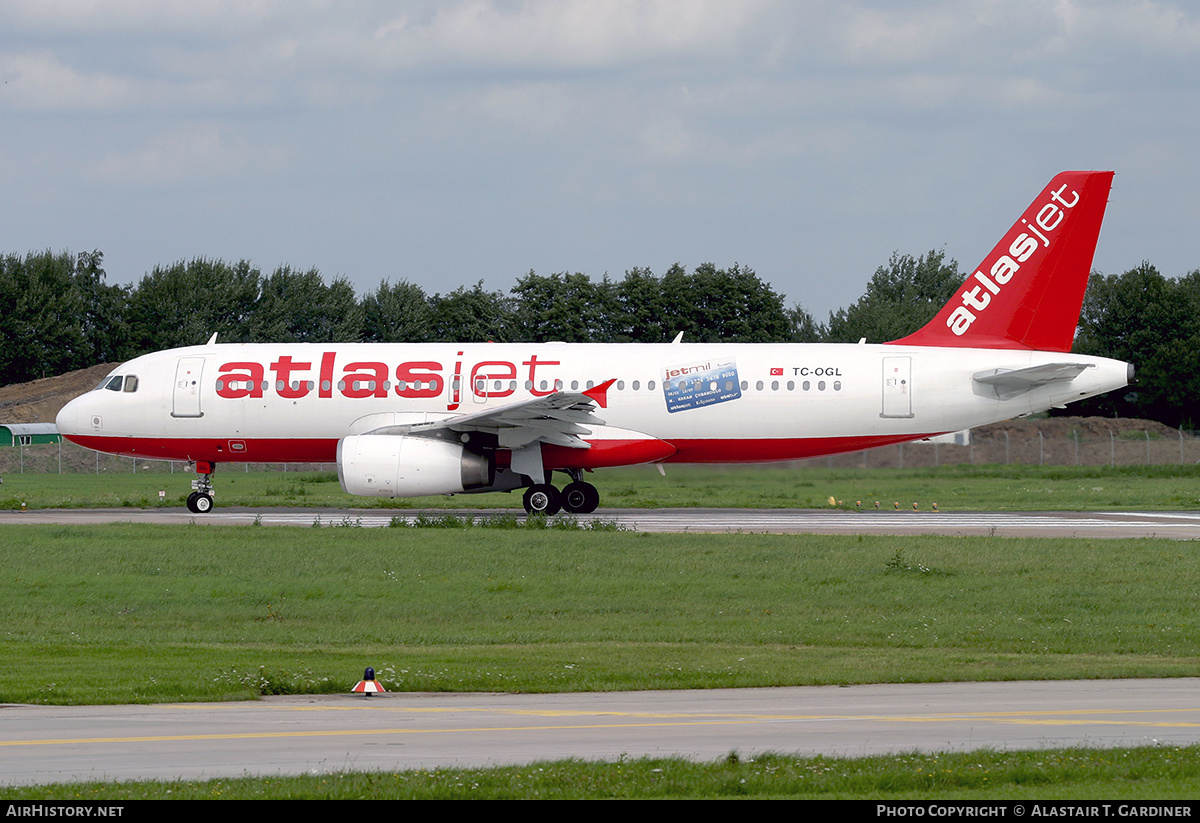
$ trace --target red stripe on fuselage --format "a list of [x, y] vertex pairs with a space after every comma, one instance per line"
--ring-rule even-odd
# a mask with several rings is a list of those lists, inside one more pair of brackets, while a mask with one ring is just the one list
[[[765, 463], [808, 458], [855, 451], [917, 440], [941, 433], [925, 434], [808, 438], [744, 439], [614, 440], [594, 441], [592, 449], [575, 449], [543, 445], [544, 462], [547, 468], [602, 468], [650, 462], [695, 463]], [[222, 440], [202, 438], [156, 438], [80, 435], [67, 435], [68, 440], [97, 451], [153, 459], [223, 463], [244, 463], [288, 462], [335, 463], [338, 439], [270, 439]]]

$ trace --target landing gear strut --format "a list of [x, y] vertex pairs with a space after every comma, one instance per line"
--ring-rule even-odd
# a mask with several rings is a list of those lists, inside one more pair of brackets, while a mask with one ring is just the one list
[[554, 515], [561, 509], [571, 513], [584, 514], [594, 512], [599, 505], [600, 495], [595, 486], [581, 480], [581, 472], [577, 469], [566, 471], [573, 478], [571, 482], [560, 491], [550, 483], [532, 485], [526, 490], [523, 500], [525, 510], [531, 514]]
[[198, 480], [193, 480], [191, 484], [193, 491], [187, 498], [186, 505], [189, 510], [195, 513], [207, 513], [213, 509], [213, 485], [211, 477], [215, 469], [215, 464], [204, 461], [197, 461], [195, 465], [198, 476]]

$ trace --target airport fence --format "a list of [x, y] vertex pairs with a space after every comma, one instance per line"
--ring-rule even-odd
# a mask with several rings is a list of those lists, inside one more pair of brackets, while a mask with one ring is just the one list
[[992, 428], [973, 431], [959, 444], [942, 441], [919, 441], [869, 450], [800, 461], [804, 465], [820, 465], [843, 468], [926, 468], [947, 465], [975, 465], [1004, 464], [1047, 466], [1081, 466], [1188, 465], [1200, 463], [1200, 437], [1197, 432], [1158, 426], [1096, 433], [1075, 430], [1063, 431], [1061, 425], [1042, 429], [1035, 426], [1024, 426], [1018, 429]]
[[[0, 448], [0, 477], [24, 473], [142, 473], [194, 475], [194, 470], [189, 463], [181, 461], [166, 461], [114, 456], [99, 453], [65, 441], [58, 444], [42, 444]], [[300, 463], [264, 463], [260, 464], [221, 464], [218, 470], [221, 474], [256, 471], [291, 472], [336, 471], [336, 464]]]

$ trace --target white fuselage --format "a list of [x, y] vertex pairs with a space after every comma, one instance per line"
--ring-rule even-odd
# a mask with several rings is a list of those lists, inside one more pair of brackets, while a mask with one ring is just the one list
[[[646, 460], [629, 457], [641, 454], [660, 461], [730, 463], [796, 459], [906, 441], [1037, 412], [1124, 386], [1130, 377], [1127, 363], [1102, 358], [1020, 349], [967, 349], [861, 344], [213, 344], [145, 355], [122, 365], [109, 376], [136, 377], [135, 389], [108, 390], [104, 385], [66, 405], [57, 419], [60, 431], [70, 439], [96, 450], [152, 458], [213, 462], [334, 462], [338, 441], [344, 436], [443, 419], [566, 391], [580, 391], [615, 379], [595, 416], [605, 422], [581, 437], [594, 446], [605, 440], [653, 439], [670, 445], [670, 452], [594, 452], [546, 447], [546, 468], [591, 468]], [[1036, 386], [1007, 399], [972, 378], [980, 373], [1067, 362], [1089, 366], [1073, 379]]]

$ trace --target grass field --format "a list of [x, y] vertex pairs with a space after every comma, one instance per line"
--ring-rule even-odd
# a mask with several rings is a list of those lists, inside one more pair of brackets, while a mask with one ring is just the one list
[[262, 693], [345, 692], [371, 664], [389, 690], [557, 691], [1008, 679], [1195, 675], [1200, 667], [1200, 591], [1162, 583], [1200, 577], [1200, 551], [1179, 541], [773, 535], [697, 535], [517, 529], [398, 529], [126, 526], [29, 526], [5, 528], [0, 601], [5, 627], [0, 643], [0, 701], [30, 703], [118, 703], [249, 698]]
[[[1200, 509], [1200, 466], [1045, 467], [1013, 465], [957, 466], [923, 469], [837, 469], [766, 465], [762, 466], [667, 466], [665, 477], [649, 466], [604, 470], [588, 477], [601, 489], [603, 508], [720, 507], [782, 508], [828, 507], [830, 498], [844, 508], [879, 506], [929, 509], [935, 502], [941, 510], [1015, 510]], [[413, 509], [478, 507], [521, 509], [521, 495], [501, 493], [394, 500], [348, 496], [341, 491], [334, 472], [246, 472], [234, 469], [215, 474], [217, 506], [285, 506]], [[78, 507], [182, 507], [194, 474], [130, 473], [106, 474], [9, 474], [0, 488], [0, 509]]]
[[[278, 778], [242, 778], [189, 781], [69, 784], [52, 787], [0, 788], [0, 798], [11, 800], [236, 799], [763, 799], [843, 799], [949, 801], [1082, 799], [1094, 808], [1096, 800], [1195, 800], [1200, 772], [1200, 747], [1156, 747], [1131, 749], [1065, 749], [1030, 752], [976, 752], [961, 754], [906, 754], [855, 759], [824, 757], [802, 758], [771, 754], [742, 758], [734, 754], [716, 763], [700, 763], [679, 759], [628, 759], [613, 763], [566, 761], [493, 768], [416, 770], [394, 773], [336, 773]], [[1142, 807], [1112, 804], [1111, 816], [1148, 816]], [[1055, 806], [1042, 815], [1067, 813]], [[959, 816], [942, 809], [940, 816]]]

